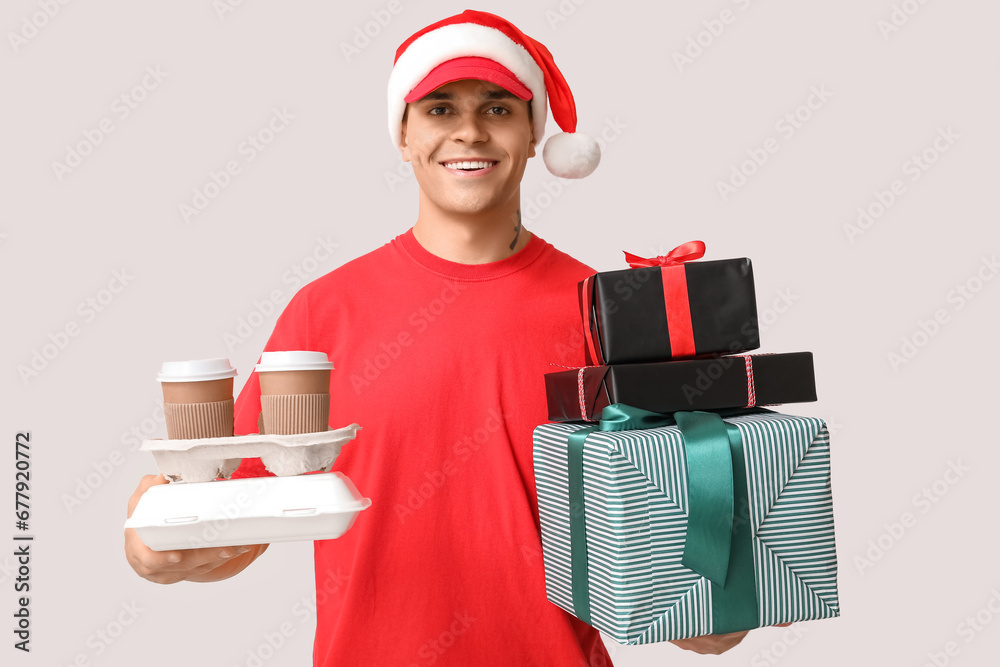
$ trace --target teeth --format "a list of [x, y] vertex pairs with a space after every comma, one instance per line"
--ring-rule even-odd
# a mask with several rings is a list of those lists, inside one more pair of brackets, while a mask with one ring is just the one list
[[492, 166], [495, 162], [477, 161], [473, 162], [467, 161], [462, 162], [455, 162], [445, 163], [444, 167], [455, 169], [483, 169]]

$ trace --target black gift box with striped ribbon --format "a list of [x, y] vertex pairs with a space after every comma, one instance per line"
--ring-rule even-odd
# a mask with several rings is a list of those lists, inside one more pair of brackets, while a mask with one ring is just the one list
[[557, 422], [598, 420], [604, 407], [616, 402], [655, 412], [672, 412], [680, 410], [711, 410], [816, 401], [813, 357], [811, 352], [721, 356], [714, 358], [587, 367], [545, 374], [549, 419]]

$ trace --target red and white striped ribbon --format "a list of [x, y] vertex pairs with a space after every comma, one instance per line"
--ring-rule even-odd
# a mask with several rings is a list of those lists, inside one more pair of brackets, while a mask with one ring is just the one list
[[582, 420], [587, 421], [588, 419], [586, 412], [586, 405], [584, 385], [584, 376], [586, 368], [579, 368], [578, 375], [578, 388], [579, 404]]
[[584, 380], [585, 370], [589, 368], [595, 368], [599, 366], [571, 367], [553, 363], [549, 365], [578, 371], [577, 379], [578, 383], [578, 396], [581, 418], [584, 421], [589, 421], [586, 411], [586, 400], [584, 384]]

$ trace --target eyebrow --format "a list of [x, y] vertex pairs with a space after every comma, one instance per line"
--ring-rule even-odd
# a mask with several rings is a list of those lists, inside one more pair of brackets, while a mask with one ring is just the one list
[[[480, 99], [489, 100], [518, 99], [515, 95], [506, 90], [501, 89], [499, 90], [491, 90], [483, 92], [479, 95]], [[417, 102], [437, 100], [448, 100], [450, 101], [456, 99], [454, 94], [446, 92], [434, 91], [419, 99]]]

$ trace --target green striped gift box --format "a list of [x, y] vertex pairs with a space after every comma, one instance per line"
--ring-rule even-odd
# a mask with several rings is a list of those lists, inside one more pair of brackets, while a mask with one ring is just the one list
[[[724, 421], [738, 429], [745, 461], [745, 498], [735, 497], [734, 524], [744, 524], [747, 538], [745, 573], [754, 572], [754, 584], [745, 588], [756, 592], [756, 624], [733, 627], [718, 621], [726, 595], [717, 585], [682, 564], [688, 527], [688, 459], [683, 436], [677, 426], [587, 434], [583, 446], [582, 481], [585, 528], [585, 599], [590, 603], [582, 618], [621, 644], [642, 644], [839, 615], [830, 467], [829, 434], [823, 420], [773, 413], [729, 417]], [[574, 605], [568, 443], [570, 435], [587, 426], [580, 424], [545, 424], [534, 429], [533, 450], [548, 600], [580, 617]]]

